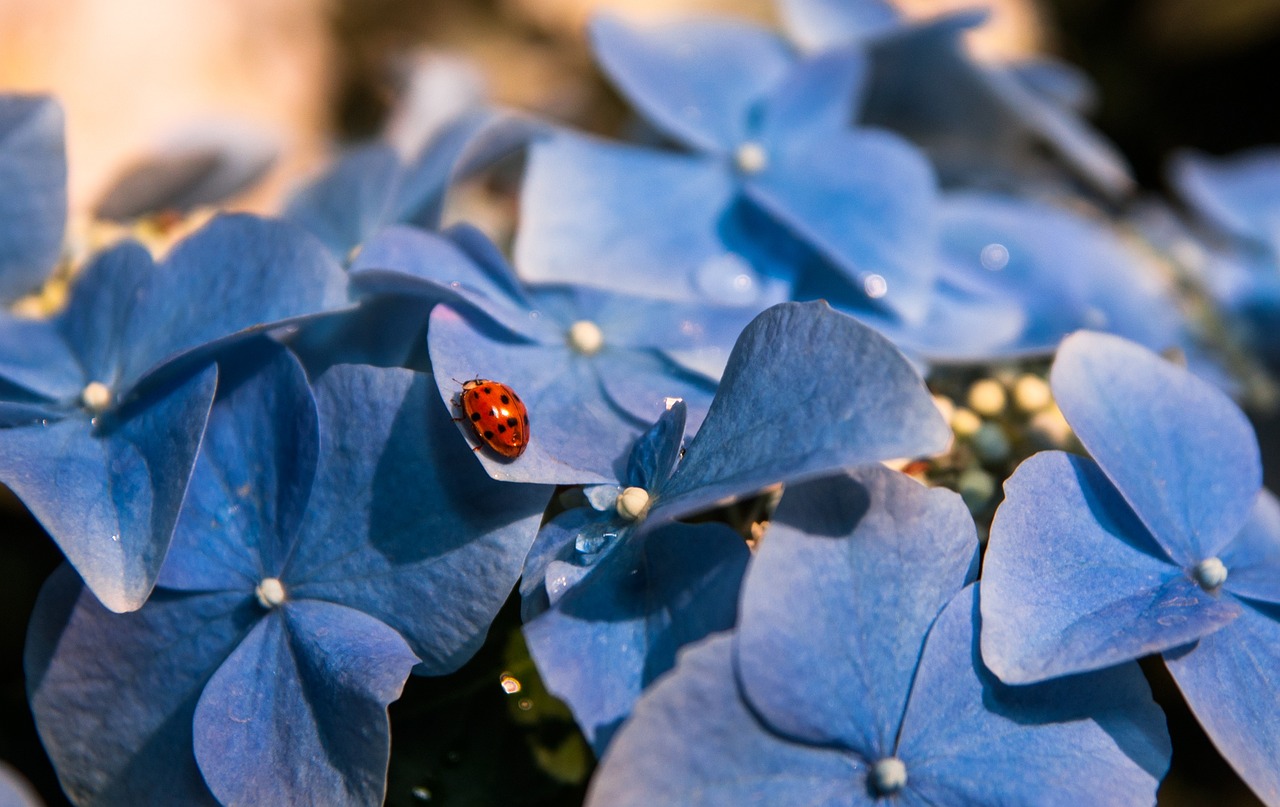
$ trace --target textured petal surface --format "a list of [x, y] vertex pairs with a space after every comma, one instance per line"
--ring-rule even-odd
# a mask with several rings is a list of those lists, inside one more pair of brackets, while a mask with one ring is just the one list
[[978, 543], [971, 516], [958, 495], [941, 489], [928, 489], [908, 477], [874, 464], [858, 470], [787, 487], [744, 585], [736, 647], [742, 694], [765, 723], [782, 735], [817, 745], [839, 745], [870, 759], [891, 755], [928, 628], [954, 594], [976, 575]]
[[[0, 313], [0, 397], [8, 398], [33, 397], [68, 403], [76, 399], [85, 384], [86, 379], [76, 358], [54, 325], [48, 321], [20, 319]], [[13, 385], [18, 389], [2, 390], [5, 385]]]
[[1280, 805], [1280, 772], [1274, 763], [1280, 756], [1280, 625], [1280, 611], [1275, 606], [1244, 603], [1242, 616], [1226, 629], [1205, 637], [1192, 647], [1165, 653], [1166, 664], [1192, 711], [1219, 751], [1266, 805]]
[[877, 801], [867, 793], [865, 765], [854, 756], [837, 750], [799, 745], [776, 736], [760, 724], [736, 692], [731, 635], [712, 637], [682, 653], [675, 671], [657, 682], [636, 705], [634, 714], [619, 733], [595, 775], [586, 803], [591, 807], [639, 807], [657, 804], [678, 804], [693, 807], [719, 807], [730, 804], [778, 805], [782, 807], [871, 807]]
[[875, 302], [914, 322], [921, 319], [927, 307], [927, 294], [934, 276], [936, 181], [925, 155], [893, 133], [872, 130], [850, 131], [834, 130], [780, 138], [770, 145], [770, 166], [743, 183], [746, 194], [862, 287]]
[[375, 233], [380, 226], [391, 223], [396, 197], [402, 178], [402, 167], [396, 152], [390, 146], [375, 144], [355, 149], [340, 158], [320, 176], [294, 194], [286, 206], [284, 217], [306, 229], [318, 238], [337, 259], [345, 259], [350, 251]]
[[52, 98], [41, 96], [2, 95], [0, 99], [0, 187], [5, 189], [0, 202], [0, 302], [7, 303], [38, 288], [52, 270], [61, 249], [67, 208], [64, 118], [61, 106]]
[[290, 224], [246, 215], [222, 215], [179, 244], [159, 268], [139, 298], [122, 340], [125, 378], [134, 381], [158, 363], [207, 345], [241, 337], [283, 321], [347, 306], [346, 275], [315, 239]]
[[469, 455], [428, 376], [403, 370], [341, 365], [328, 370], [313, 384], [322, 429], [319, 465], [299, 537], [280, 579], [297, 597], [325, 600], [363, 611], [399, 632], [422, 662], [419, 672], [439, 675], [457, 668], [479, 647], [492, 620], [514, 586], [551, 492], [546, 486], [504, 484], [491, 480]]
[[262, 579], [280, 575], [306, 508], [314, 476], [318, 446], [318, 427], [315, 407], [302, 367], [287, 351], [266, 340], [250, 343], [243, 359], [223, 362], [217, 400], [211, 413], [169, 557], [160, 575], [160, 586], [192, 590], [252, 590]]
[[794, 60], [785, 42], [771, 32], [737, 20], [705, 18], [685, 20], [642, 29], [629, 26], [613, 16], [599, 13], [590, 23], [590, 36], [595, 55], [606, 74], [649, 122], [688, 147], [702, 151], [729, 152], [747, 137], [752, 108], [774, 88]]
[[1164, 719], [1137, 664], [1130, 663], [1107, 670], [1028, 687], [1005, 687], [983, 668], [978, 649], [979, 608], [977, 586], [959, 594], [935, 622], [926, 642], [903, 725], [897, 753], [907, 766], [908, 786], [929, 804], [1031, 804], [1070, 807], [1081, 804], [1122, 806], [1154, 803], [1156, 790], [1170, 763], [1171, 747]]
[[1238, 615], [1240, 609], [1230, 598], [1204, 592], [1179, 565], [1170, 562], [1096, 465], [1086, 459], [1059, 452], [1043, 452], [1022, 463], [1005, 485], [1006, 497], [996, 514], [983, 567], [983, 612], [982, 653], [987, 666], [1006, 683], [1027, 683], [1105, 667], [1177, 646], [1221, 628]]
[[200, 769], [214, 794], [225, 804], [284, 805], [305, 804], [362, 805], [382, 802], [391, 741], [386, 705], [399, 697], [403, 684], [417, 660], [398, 633], [369, 616], [330, 602], [291, 602], [259, 622], [209, 680], [194, 714], [194, 748]]
[[138, 242], [126, 241], [98, 254], [77, 277], [71, 289], [67, 307], [54, 322], [78, 361], [81, 371], [80, 384], [96, 380], [118, 390], [130, 347], [124, 340], [132, 319], [138, 315], [138, 303], [147, 295], [147, 287], [158, 268], [148, 250]]
[[159, 590], [141, 611], [123, 615], [109, 613], [80, 583], [73, 571], [65, 565], [46, 582], [32, 616], [24, 658], [28, 695], [44, 746], [60, 773], [63, 788], [72, 799], [81, 804], [215, 805], [196, 766], [192, 748], [192, 717], [204, 683], [263, 612], [246, 593], [182, 595]]
[[0, 430], [0, 477], [29, 507], [88, 585], [107, 607], [118, 612], [136, 609], [146, 600], [164, 561], [196, 458], [216, 386], [217, 370], [211, 367], [191, 379], [102, 417], [95, 427], [85, 414], [55, 423]]
[[690, 525], [669, 525], [641, 538], [636, 537], [609, 554], [545, 613], [524, 628], [528, 648], [549, 690], [568, 703], [582, 731], [599, 755], [629, 712], [645, 686], [674, 665], [677, 650], [714, 632], [731, 628], [735, 620], [739, 587], [749, 554], [744, 541], [728, 527], [716, 524]]
[[1252, 426], [1237, 406], [1218, 389], [1134, 344], [1113, 336], [1084, 332], [1064, 340], [1051, 371], [1051, 383], [1056, 400], [1077, 436], [1170, 557], [1182, 565], [1214, 556], [1243, 526], [1261, 486], [1261, 460]]
[[946, 448], [951, 435], [914, 368], [886, 339], [822, 302], [781, 304], [764, 312], [744, 330], [733, 350], [709, 414], [648, 518], [674, 518], [732, 498], [741, 497], [779, 481], [795, 481], [827, 471], [885, 459], [932, 454]]
[[1259, 493], [1246, 524], [1220, 554], [1220, 558], [1228, 570], [1228, 578], [1224, 588], [1234, 594], [1267, 602], [1280, 604], [1280, 502], [1270, 491], [1263, 489]]

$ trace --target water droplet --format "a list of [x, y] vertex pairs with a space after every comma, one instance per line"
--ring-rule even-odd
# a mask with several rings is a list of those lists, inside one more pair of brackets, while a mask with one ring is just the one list
[[704, 262], [694, 272], [693, 281], [696, 289], [716, 302], [732, 305], [748, 304], [756, 301], [760, 294], [759, 284], [755, 272], [743, 258], [732, 253], [723, 253]]
[[1188, 621], [1186, 616], [1181, 614], [1166, 614], [1157, 618], [1157, 623], [1163, 627], [1172, 627], [1184, 624]]
[[113, 533], [110, 537], [113, 542], [119, 542], [121, 536], [117, 533]]
[[433, 799], [433, 795], [430, 789], [424, 786], [417, 786], [412, 789], [411, 793], [414, 799], [423, 802], [428, 802]]
[[456, 281], [452, 281], [451, 283], [450, 281], [450, 287], [456, 289], [461, 287], [461, 286], [460, 282]]
[[533, 707], [533, 703], [530, 699], [526, 698], [521, 698], [517, 703], [518, 708], [523, 711], [530, 711]]
[[989, 271], [1001, 271], [1009, 264], [1010, 254], [1006, 246], [999, 243], [989, 243], [980, 251], [980, 261], [982, 266]]
[[508, 672], [503, 672], [500, 677], [500, 685], [504, 692], [509, 695], [519, 693], [522, 689], [522, 683], [514, 676]]
[[864, 276], [862, 282], [864, 290], [868, 297], [875, 299], [879, 299], [883, 297], [887, 294], [888, 288], [886, 279], [881, 275], [873, 273]]
[[582, 554], [594, 554], [600, 551], [607, 541], [609, 534], [605, 533], [579, 533], [575, 540], [575, 547], [576, 551]]
[[541, 317], [541, 312], [534, 310], [529, 312], [528, 317], [532, 320], [539, 320]]
[[547, 576], [545, 583], [549, 598], [552, 602], [556, 601], [563, 592], [569, 587], [570, 581], [567, 575], [563, 574], [552, 576]]

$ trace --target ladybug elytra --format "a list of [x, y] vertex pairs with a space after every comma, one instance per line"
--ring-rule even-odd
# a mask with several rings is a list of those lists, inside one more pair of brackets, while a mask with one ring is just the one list
[[463, 415], [480, 441], [501, 456], [510, 459], [518, 458], [527, 447], [529, 435], [529, 421], [526, 407], [517, 394], [506, 384], [487, 379], [476, 378], [463, 383], [460, 404]]

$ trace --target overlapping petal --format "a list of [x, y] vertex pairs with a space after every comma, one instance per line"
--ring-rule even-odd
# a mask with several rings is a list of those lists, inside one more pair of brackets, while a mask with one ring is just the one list
[[1272, 148], [1260, 148], [1233, 155], [1229, 158], [1217, 159], [1193, 152], [1183, 152], [1176, 156], [1170, 167], [1171, 180], [1185, 200], [1194, 207], [1197, 213], [1231, 235], [1274, 249], [1278, 246], [1275, 230], [1280, 217], [1280, 152]]
[[5, 189], [0, 202], [0, 302], [7, 303], [38, 288], [52, 270], [61, 249], [67, 206], [65, 145], [63, 129], [64, 117], [61, 106], [53, 99], [43, 96], [0, 95], [0, 187]]
[[779, 0], [778, 7], [789, 34], [802, 46], [817, 51], [853, 41], [863, 42], [893, 31], [901, 25], [901, 16], [893, 5], [886, 0]]
[[1228, 570], [1228, 577], [1224, 585], [1225, 589], [1233, 594], [1265, 602], [1280, 604], [1280, 501], [1265, 488], [1260, 491], [1244, 526], [1218, 556]]

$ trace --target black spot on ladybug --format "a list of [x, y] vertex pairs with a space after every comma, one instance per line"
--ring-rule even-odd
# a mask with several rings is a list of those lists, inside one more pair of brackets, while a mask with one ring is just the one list
[[497, 428], [498, 433], [505, 433], [506, 431], [506, 426], [499, 424]]
[[477, 412], [473, 412], [470, 419], [474, 422], [477, 422], [481, 420], [481, 415]]
[[491, 387], [485, 386], [483, 389], [484, 394], [488, 395], [492, 394], [492, 390]]
[[487, 430], [483, 432], [483, 437], [487, 440], [491, 440], [495, 437], [494, 432]]
[[507, 425], [513, 428], [519, 425], [519, 420], [514, 417], [509, 417], [507, 421]]
[[511, 403], [511, 399], [506, 394], [500, 395], [500, 400], [503, 405], [508, 405]]

